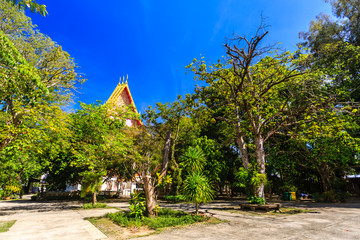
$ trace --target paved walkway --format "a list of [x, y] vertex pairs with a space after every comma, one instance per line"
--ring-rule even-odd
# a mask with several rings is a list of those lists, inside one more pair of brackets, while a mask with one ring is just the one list
[[[196, 225], [165, 231], [160, 234], [140, 238], [145, 240], [156, 239], [163, 240], [176, 239], [202, 239], [213, 240], [222, 239], [226, 240], [239, 239], [323, 239], [329, 240], [336, 239], [360, 239], [360, 203], [340, 204], [286, 203], [287, 206], [293, 206], [311, 209], [313, 213], [306, 213], [291, 215], [281, 215], [259, 216], [248, 214], [238, 214], [219, 210], [223, 208], [238, 206], [238, 202], [216, 201], [200, 208], [206, 210], [216, 217], [230, 221], [215, 225]], [[0, 239], [13, 240], [31, 239], [37, 240], [46, 239], [57, 240], [68, 239], [85, 240], [106, 239], [106, 236], [85, 219], [86, 217], [101, 216], [108, 212], [113, 212], [117, 209], [100, 209], [82, 210], [76, 209], [81, 205], [76, 202], [42, 202], [20, 201], [0, 201], [0, 221], [9, 220], [17, 220], [8, 232], [0, 233]], [[165, 207], [190, 211], [194, 210], [192, 205], [184, 204], [172, 204]], [[107, 204], [110, 206], [127, 209], [129, 205], [125, 202]]]
[[13, 240], [36, 240], [49, 239], [54, 240], [59, 239], [74, 240], [72, 239], [83, 240], [106, 239], [107, 237], [89, 222], [84, 218], [89, 217], [101, 216], [109, 212], [114, 212], [118, 210], [114, 209], [102, 209], [80, 210], [76, 209], [82, 205], [76, 202], [32, 202], [28, 200], [24, 200], [22, 201], [0, 201], [0, 221], [16, 220], [16, 223], [12, 226], [8, 232], [0, 233], [0, 239]]
[[[340, 204], [293, 203], [284, 203], [288, 207], [296, 207], [305, 208], [312, 211], [309, 213], [303, 213], [291, 215], [269, 215], [263, 216], [247, 214], [237, 214], [225, 211], [217, 210], [226, 207], [230, 207], [239, 204], [234, 202], [218, 201], [217, 202], [203, 206], [203, 210], [206, 210], [218, 218], [227, 220], [230, 222], [215, 225], [199, 226], [194, 225], [189, 227], [170, 230], [165, 231], [158, 235], [153, 235], [141, 238], [143, 240], [150, 240], [154, 239], [159, 240], [195, 239], [206, 240], [260, 239], [264, 240], [271, 239], [307, 239], [319, 240], [346, 239], [360, 239], [360, 203]], [[188, 204], [177, 204], [170, 206], [175, 209], [184, 209], [194, 211]]]

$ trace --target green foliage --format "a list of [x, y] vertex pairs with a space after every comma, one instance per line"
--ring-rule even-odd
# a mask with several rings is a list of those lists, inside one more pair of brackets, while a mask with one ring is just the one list
[[331, 190], [326, 192], [320, 193], [315, 193], [312, 195], [316, 202], [346, 202], [346, 200], [352, 195], [347, 192]]
[[342, 202], [346, 202], [348, 198], [349, 199], [351, 196], [352, 195], [348, 192], [339, 191], [335, 193], [335, 199], [338, 201]]
[[[192, 102], [191, 96], [188, 94], [184, 99], [180, 94], [175, 101], [171, 103], [157, 103], [155, 107], [149, 107], [142, 116], [145, 122], [146, 129], [151, 136], [151, 142], [153, 143], [149, 149], [158, 154], [156, 161], [162, 160], [165, 157], [168, 161], [168, 174], [172, 177], [171, 191], [175, 196], [178, 192], [182, 183], [182, 179], [181, 174], [182, 170], [179, 165], [180, 156], [189, 145], [189, 141], [197, 136], [199, 129], [195, 121], [191, 116], [192, 114], [191, 110]], [[170, 147], [165, 151], [167, 135], [170, 134]], [[169, 156], [165, 156], [166, 152]]]
[[[206, 135], [195, 139], [191, 143], [192, 146], [198, 146], [202, 151], [206, 160], [203, 165], [203, 169], [202, 171], [208, 178], [211, 182], [218, 183], [225, 182], [226, 180], [230, 180], [232, 171], [231, 170], [232, 166], [228, 166], [226, 162], [232, 163], [236, 162], [233, 156], [227, 153], [228, 148], [221, 145], [217, 140], [211, 139]], [[204, 131], [210, 131], [214, 136], [216, 131], [205, 125], [201, 125], [203, 134], [209, 134]], [[215, 137], [219, 141], [219, 136]], [[220, 129], [220, 126], [216, 127]]]
[[34, 201], [38, 200], [38, 194], [33, 194], [35, 195], [31, 196], [31, 200]]
[[18, 194], [20, 193], [22, 188], [20, 184], [19, 183], [14, 181], [12, 185], [7, 185], [4, 187], [5, 195], [8, 195], [9, 196], [13, 194]]
[[98, 203], [94, 205], [91, 203], [85, 203], [87, 204], [83, 204], [82, 208], [85, 209], [101, 208], [106, 208], [107, 206], [107, 205], [102, 203]]
[[130, 206], [129, 205], [130, 212], [128, 213], [130, 218], [131, 217], [137, 219], [143, 219], [144, 216], [146, 212], [145, 201], [145, 196], [143, 192], [135, 192], [135, 193], [131, 195], [131, 199], [129, 200]]
[[[127, 157], [134, 156], [131, 151], [134, 142], [130, 136], [130, 131], [126, 132], [125, 119], [133, 119], [133, 114], [127, 107], [118, 107], [108, 104], [102, 105], [99, 103], [88, 105], [81, 103], [81, 108], [75, 113], [71, 114], [72, 120], [72, 126], [71, 126], [73, 142], [72, 143], [72, 152], [74, 155], [74, 159], [71, 165], [77, 167], [83, 171], [79, 175], [83, 176], [84, 192], [89, 191], [93, 193], [97, 192], [102, 182], [102, 177], [112, 173], [113, 166], [125, 162]], [[126, 167], [131, 168], [131, 163]]]
[[191, 224], [197, 222], [207, 221], [210, 218], [206, 216], [192, 215], [184, 212], [167, 209], [160, 209], [158, 213], [158, 217], [154, 218], [146, 217], [142, 219], [130, 217], [128, 213], [124, 213], [120, 212], [108, 214], [106, 216], [121, 226], [127, 227], [134, 226], [139, 227], [143, 226], [147, 226], [155, 230], [163, 228]]
[[[32, 23], [30, 18], [8, 1], [0, 0], [0, 17], [4, 23], [0, 25], [0, 120], [0, 187], [5, 186], [10, 179], [25, 183], [31, 178], [38, 178], [42, 172], [51, 171], [51, 162], [55, 159], [59, 159], [61, 155], [60, 150], [69, 150], [69, 142], [68, 117], [62, 110], [71, 100], [76, 85], [83, 82], [84, 78], [76, 73], [74, 60], [57, 44], [38, 30]], [[15, 3], [26, 3], [30, 5], [36, 1], [11, 1]]]
[[250, 204], [258, 204], [263, 205], [265, 204], [265, 200], [264, 198], [260, 198], [256, 196], [252, 196], [248, 198]]
[[286, 183], [280, 188], [282, 192], [295, 192], [297, 191], [297, 187], [291, 184], [287, 183]]
[[184, 201], [186, 201], [186, 197], [183, 195], [168, 195], [163, 198], [168, 202], [175, 203], [176, 203]]
[[167, 175], [164, 177], [161, 176], [160, 173], [156, 173], [157, 179], [157, 183], [156, 187], [161, 190], [164, 190], [167, 185], [170, 184], [171, 184], [172, 180], [171, 176]]
[[180, 166], [186, 170], [187, 172], [196, 171], [194, 172], [199, 172], [203, 170], [205, 162], [206, 162], [205, 156], [202, 150], [199, 146], [195, 146], [195, 147], [190, 146], [184, 153], [181, 157], [182, 162]]
[[267, 181], [266, 175], [259, 173], [256, 166], [250, 165], [248, 169], [243, 168], [245, 167], [240, 167], [238, 171], [235, 176], [236, 178], [236, 182], [235, 184], [239, 187], [246, 188], [247, 192], [248, 195], [252, 195], [254, 194], [254, 190], [262, 184], [265, 184]]
[[209, 182], [209, 181], [203, 174], [196, 172], [191, 172], [187, 177], [184, 182], [182, 192], [187, 202], [191, 202], [197, 205], [200, 203], [206, 203], [212, 200], [214, 196], [214, 192], [213, 188]]
[[46, 9], [46, 5], [42, 5], [38, 4], [35, 0], [5, 0], [15, 5], [16, 5], [20, 8], [28, 9], [33, 13], [38, 13], [43, 16], [46, 16], [48, 13]]
[[102, 178], [104, 174], [105, 173], [97, 173], [87, 171], [83, 172], [81, 174], [82, 178], [83, 176], [82, 182], [81, 193], [80, 197], [85, 198], [88, 194], [89, 193], [97, 193], [102, 183]]
[[320, 69], [309, 69], [309, 55], [302, 48], [293, 53], [286, 51], [282, 52], [267, 48], [258, 48], [268, 32], [263, 31], [264, 27], [260, 26], [256, 36], [249, 38], [235, 35], [233, 44], [225, 44], [227, 56], [213, 64], [209, 65], [202, 59], [195, 59], [187, 68], [192, 70], [195, 74], [195, 79], [204, 82], [203, 86], [196, 89], [195, 94], [204, 113], [209, 111], [211, 119], [206, 119], [216, 122], [220, 120], [227, 128], [229, 137], [227, 141], [235, 141], [244, 167], [248, 170], [250, 164], [255, 165], [259, 175], [251, 174], [251, 185], [257, 186], [256, 194], [263, 198], [263, 186], [266, 181], [266, 164], [265, 160], [270, 148], [265, 147], [266, 143], [277, 134], [293, 135], [287, 130], [292, 126], [305, 125], [310, 122], [316, 122], [320, 116], [319, 112], [329, 109], [330, 95], [326, 90], [326, 84], [324, 76]]
[[249, 171], [242, 167], [240, 167], [238, 172], [236, 173], [236, 177], [237, 183], [236, 181], [237, 186], [244, 188], [249, 187], [249, 178], [250, 180], [249, 173], [250, 175]]

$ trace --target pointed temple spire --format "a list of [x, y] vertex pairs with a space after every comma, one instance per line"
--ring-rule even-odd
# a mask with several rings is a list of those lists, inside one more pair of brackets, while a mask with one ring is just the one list
[[[128, 76], [126, 76], [126, 81], [124, 75], [123, 78], [120, 77], [119, 83], [107, 101], [107, 103], [111, 103], [117, 106], [121, 106], [123, 105], [127, 106], [131, 105], [133, 107], [133, 111], [138, 114], [135, 104], [131, 95], [130, 90], [128, 84]], [[141, 126], [142, 124], [140, 120], [127, 120], [127, 125], [130, 126]]]

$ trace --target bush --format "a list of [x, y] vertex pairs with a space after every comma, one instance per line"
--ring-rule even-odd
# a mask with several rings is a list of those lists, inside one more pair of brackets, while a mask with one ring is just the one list
[[[93, 196], [89, 194], [90, 195], [85, 195], [87, 196], [83, 197], [83, 201], [88, 202], [92, 201]], [[102, 201], [106, 199], [107, 199], [106, 196], [101, 195], [97, 195], [97, 201]]]
[[0, 189], [0, 199], [2, 199], [6, 197], [6, 192], [4, 190]]
[[260, 198], [256, 196], [252, 196], [248, 198], [250, 204], [258, 204], [263, 205], [265, 204], [265, 200], [264, 198]]
[[102, 203], [98, 203], [95, 205], [94, 205], [91, 203], [85, 203], [87, 204], [83, 204], [82, 208], [85, 209], [100, 208], [106, 208], [107, 206], [107, 205]]
[[36, 194], [32, 196], [31, 195], [31, 200], [34, 201], [38, 200], [38, 195]]
[[169, 196], [165, 196], [164, 198], [167, 202], [176, 203], [181, 202], [186, 200], [185, 196], [183, 195], [167, 195]]
[[326, 192], [320, 193], [314, 193], [313, 196], [316, 202], [345, 202], [351, 195], [350, 193], [341, 191], [336, 192], [333, 190], [331, 190]]
[[209, 182], [208, 178], [202, 174], [197, 172], [192, 172], [194, 173], [189, 174], [185, 180], [184, 183], [183, 189], [183, 193], [185, 197], [187, 202], [191, 202], [195, 204], [196, 211], [196, 215], [198, 212], [198, 205], [201, 203], [206, 203], [212, 200], [214, 195], [214, 192], [213, 187]]
[[351, 197], [351, 194], [347, 192], [339, 191], [340, 192], [336, 192], [335, 197], [338, 201], [343, 202], [347, 202], [345, 201]]
[[155, 230], [167, 227], [170, 227], [191, 224], [197, 222], [207, 221], [210, 217], [199, 215], [192, 215], [188, 213], [166, 209], [160, 209], [158, 213], [158, 217], [154, 218], [145, 217], [142, 219], [132, 217], [128, 212], [124, 212], [110, 213], [106, 216], [116, 223], [121, 226], [127, 227], [136, 226], [136, 227], [147, 226]]
[[130, 205], [129, 207], [130, 211], [129, 213], [130, 217], [139, 218], [143, 218], [145, 214], [146, 210], [145, 203], [145, 196], [143, 192], [134, 192], [134, 194], [131, 194], [131, 198], [132, 197], [129, 201]]

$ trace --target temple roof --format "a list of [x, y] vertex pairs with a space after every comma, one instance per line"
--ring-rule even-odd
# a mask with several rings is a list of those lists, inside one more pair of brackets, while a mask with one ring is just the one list
[[[107, 101], [107, 103], [112, 103], [118, 106], [124, 105], [129, 106], [130, 104], [133, 108], [134, 113], [138, 113], [129, 88], [127, 80], [125, 81], [123, 77], [123, 82], [118, 84], [113, 92]], [[142, 124], [140, 120], [136, 120], [139, 125], [143, 125]], [[121, 82], [121, 77], [120, 80]]]

